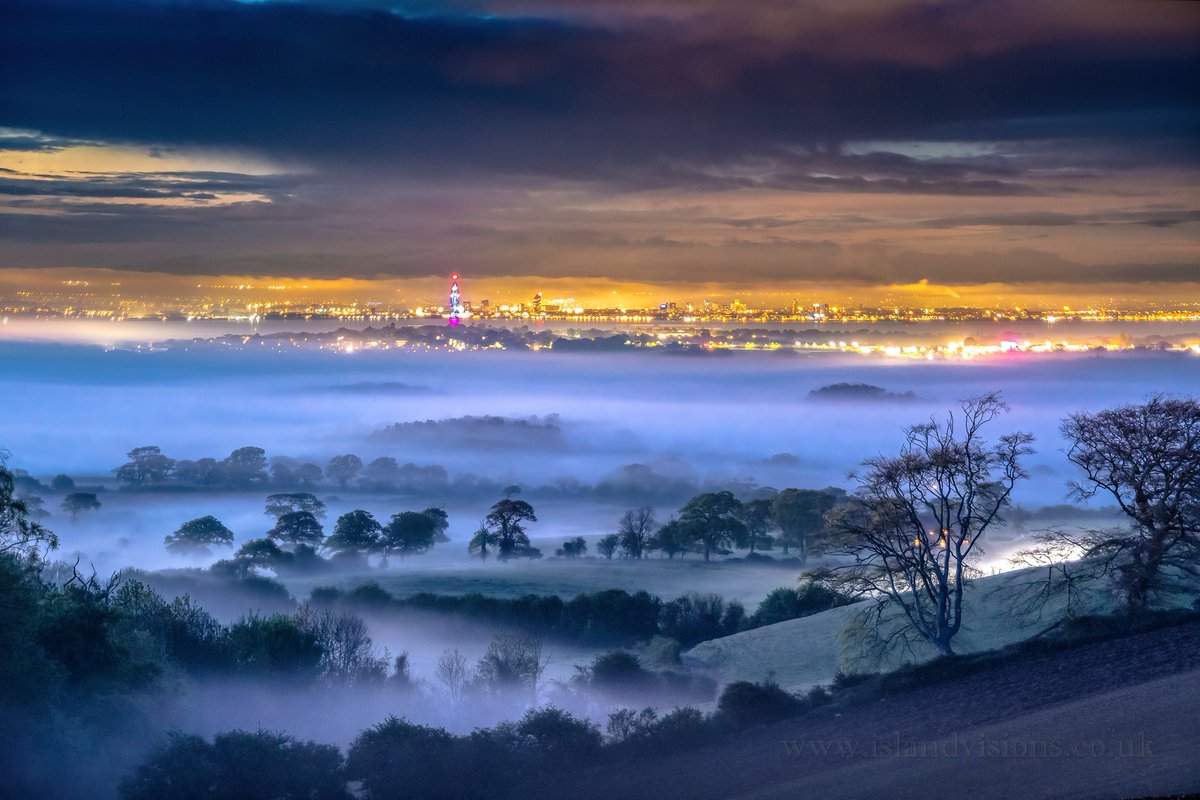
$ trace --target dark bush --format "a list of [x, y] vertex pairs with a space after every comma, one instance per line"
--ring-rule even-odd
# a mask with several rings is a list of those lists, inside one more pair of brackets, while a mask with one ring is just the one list
[[121, 795], [125, 800], [206, 800], [211, 797], [229, 800], [349, 800], [353, 796], [346, 790], [341, 755], [336, 747], [308, 742], [298, 742], [286, 735], [264, 731], [252, 733], [237, 730], [215, 735], [211, 745], [199, 736], [173, 734], [167, 744], [154, 752], [120, 785]]
[[758, 683], [740, 681], [728, 684], [722, 692], [718, 700], [717, 719], [736, 728], [743, 728], [755, 725], [772, 723], [795, 715], [801, 710], [801, 700], [784, 690], [771, 680]]
[[613, 651], [595, 657], [590, 668], [590, 683], [593, 688], [603, 691], [625, 691], [646, 688], [653, 680], [653, 674], [642, 668], [638, 658], [634, 655], [625, 651]]
[[662, 717], [647, 731], [645, 739], [645, 749], [656, 752], [665, 752], [684, 749], [699, 745], [712, 738], [715, 732], [709, 718], [697, 709], [689, 706], [675, 709]]
[[292, 617], [278, 614], [265, 617], [251, 614], [233, 624], [228, 631], [230, 645], [236, 665], [243, 672], [302, 681], [314, 679], [319, 675], [323, 652], [316, 634], [301, 627]]
[[462, 784], [457, 778], [457, 739], [445, 730], [416, 724], [392, 716], [383, 722], [359, 734], [350, 746], [346, 766], [346, 773], [350, 779], [362, 782], [364, 796], [370, 800], [383, 800], [417, 797], [435, 800], [455, 798], [462, 794]]
[[805, 582], [797, 589], [784, 587], [773, 590], [767, 595], [754, 613], [743, 622], [742, 629], [746, 630], [807, 616], [847, 604], [849, 599], [823, 584], [811, 582]]
[[553, 706], [538, 709], [530, 709], [515, 726], [516, 732], [523, 736], [533, 737], [536, 760], [545, 770], [555, 770], [584, 764], [594, 759], [601, 747], [602, 739], [598, 726]]

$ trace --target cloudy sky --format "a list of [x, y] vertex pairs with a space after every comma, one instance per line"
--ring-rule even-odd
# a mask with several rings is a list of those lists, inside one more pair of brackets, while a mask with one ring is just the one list
[[0, 279], [10, 284], [102, 269], [122, 271], [124, 286], [209, 275], [372, 280], [418, 285], [454, 270], [493, 286], [535, 284], [579, 296], [654, 284], [678, 292], [835, 292], [864, 298], [885, 293], [979, 301], [1066, 297], [1200, 299], [1200, 4], [1163, 0], [1048, 2], [1041, 0], [343, 0], [241, 3], [212, 0], [5, 0], [0, 6]]

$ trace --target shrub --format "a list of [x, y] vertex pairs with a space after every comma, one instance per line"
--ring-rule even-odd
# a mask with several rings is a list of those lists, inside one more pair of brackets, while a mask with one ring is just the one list
[[771, 679], [758, 683], [740, 681], [728, 684], [722, 692], [718, 700], [717, 718], [737, 728], [743, 728], [755, 725], [772, 723], [795, 715], [801, 708], [800, 700], [780, 687]]
[[653, 679], [653, 675], [641, 667], [639, 660], [636, 656], [625, 651], [618, 650], [596, 656], [590, 668], [590, 683], [593, 688], [605, 691], [618, 691], [645, 688]]
[[359, 734], [350, 746], [345, 772], [353, 780], [361, 781], [365, 797], [371, 800], [417, 797], [435, 800], [454, 798], [461, 795], [460, 783], [453, 778], [458, 774], [456, 738], [443, 729], [418, 725], [391, 715], [387, 720]]
[[546, 769], [559, 769], [586, 763], [594, 759], [603, 743], [598, 726], [553, 706], [538, 709], [530, 709], [515, 726], [516, 731], [523, 736], [532, 737], [537, 760]]
[[693, 747], [706, 741], [713, 736], [714, 730], [708, 718], [696, 708], [688, 706], [675, 709], [663, 716], [646, 732], [645, 746], [648, 751], [665, 752]]
[[796, 589], [786, 587], [773, 590], [763, 600], [753, 615], [747, 618], [742, 625], [743, 630], [750, 629], [807, 616], [847, 604], [849, 599], [836, 591], [820, 583], [808, 581]]
[[646, 738], [658, 720], [657, 714], [653, 708], [647, 707], [638, 712], [630, 708], [622, 708], [609, 714], [606, 726], [606, 739], [609, 744], [622, 744], [636, 741]]
[[172, 734], [168, 743], [151, 754], [121, 785], [121, 796], [126, 800], [156, 800], [167, 797], [184, 800], [218, 797], [230, 800], [256, 800], [261, 797], [281, 800], [306, 800], [311, 797], [326, 800], [348, 800], [352, 797], [346, 789], [341, 755], [335, 746], [297, 741], [286, 735], [264, 731], [250, 732], [235, 730], [215, 735], [211, 745], [199, 736]]

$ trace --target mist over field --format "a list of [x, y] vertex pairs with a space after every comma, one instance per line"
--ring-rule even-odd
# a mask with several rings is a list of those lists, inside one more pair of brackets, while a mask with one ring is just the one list
[[[162, 537], [190, 518], [213, 513], [234, 531], [237, 542], [260, 536], [267, 526], [260, 494], [184, 491], [129, 494], [115, 489], [112, 473], [132, 447], [154, 444], [174, 459], [222, 458], [243, 445], [323, 465], [334, 455], [354, 452], [366, 462], [383, 455], [435, 471], [435, 478], [402, 495], [320, 487], [331, 517], [360, 506], [382, 517], [403, 509], [442, 505], [449, 511], [452, 542], [405, 569], [420, 569], [464, 556], [463, 546], [503, 485], [518, 484], [540, 513], [530, 535], [551, 544], [568, 536], [609, 533], [623, 508], [649, 502], [665, 517], [698, 490], [716, 487], [854, 487], [847, 475], [866, 457], [897, 450], [903, 427], [944, 412], [966, 396], [999, 389], [1012, 408], [996, 428], [1034, 433], [1036, 453], [1026, 462], [1033, 479], [1018, 485], [1014, 501], [1026, 510], [1063, 503], [1070, 471], [1057, 424], [1066, 413], [1143, 400], [1150, 392], [1186, 393], [1200, 383], [1200, 358], [1176, 353], [1019, 354], [968, 361], [915, 362], [850, 355], [759, 353], [679, 356], [642, 352], [615, 355], [514, 352], [452, 353], [134, 351], [76, 343], [3, 341], [0, 386], [11, 408], [0, 426], [0, 445], [12, 453], [11, 465], [45, 478], [64, 472], [81, 484], [105, 485], [102, 508], [70, 523], [54, 501], [46, 504], [66, 552], [80, 551], [104, 567], [179, 565], [161, 549]], [[880, 399], [810, 398], [808, 393], [838, 382], [876, 385], [890, 394]]]

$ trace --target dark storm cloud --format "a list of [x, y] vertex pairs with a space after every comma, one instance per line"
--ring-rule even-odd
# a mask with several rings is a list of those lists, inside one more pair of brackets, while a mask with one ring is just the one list
[[[824, 51], [801, 35], [758, 52], [752, 35], [735, 29], [727, 38], [697, 37], [687, 22], [612, 29], [582, 21], [526, 18], [430, 17], [411, 19], [381, 12], [345, 11], [299, 4], [145, 3], [68, 0], [9, 0], [3, 13], [0, 97], [6, 124], [86, 138], [257, 148], [268, 153], [339, 165], [427, 169], [476, 168], [586, 179], [668, 158], [717, 162], [792, 145], [828, 146], [851, 139], [963, 136], [992, 139], [1011, 125], [1057, 126], [1057, 135], [1093, 135], [1091, 116], [1133, 113], [1109, 136], [1184, 136], [1193, 132], [1200, 60], [1186, 30], [1122, 38], [1109, 30], [1048, 42], [1021, 42], [989, 53], [927, 63], [914, 56], [872, 48], [888, 15], [868, 15], [844, 35], [864, 42], [857, 59]], [[942, 191], [929, 177], [911, 176], [895, 190]], [[782, 187], [812, 188], [813, 175], [781, 177]], [[995, 4], [983, 3], [955, 15], [986, 14]], [[1000, 179], [973, 188], [1003, 192]]]
[[[181, 273], [337, 276], [426, 275], [451, 268], [482, 276], [531, 275], [674, 281], [822, 280], [872, 282], [1194, 281], [1194, 259], [1178, 239], [1195, 228], [1197, 200], [1186, 182], [1200, 165], [1200, 7], [1174, 3], [864, 0], [734, 3], [724, 0], [342, 0], [240, 3], [207, 0], [3, 0], [0, 14], [0, 267], [104, 267]], [[125, 156], [105, 165], [104, 148], [123, 144]]]

